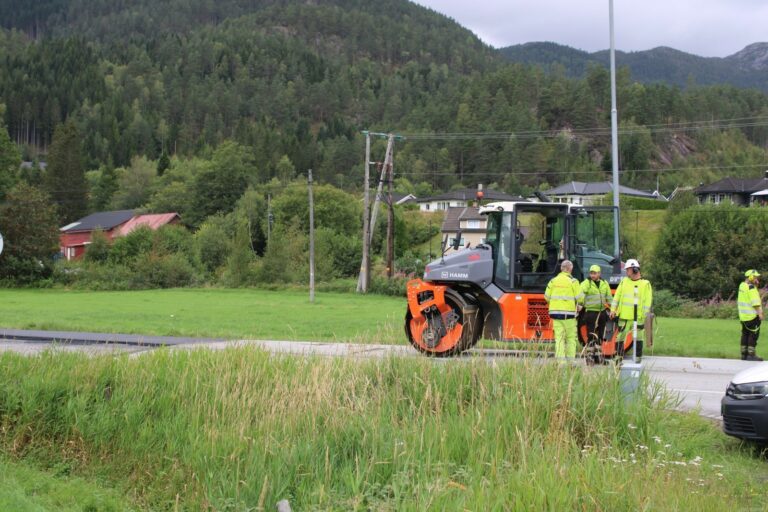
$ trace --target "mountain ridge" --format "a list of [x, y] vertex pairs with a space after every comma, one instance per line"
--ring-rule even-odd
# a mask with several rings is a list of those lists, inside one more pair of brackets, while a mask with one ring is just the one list
[[[714, 85], [727, 84], [744, 88], [757, 88], [768, 92], [768, 42], [756, 42], [733, 54], [726, 57], [703, 57], [666, 46], [660, 46], [647, 50], [627, 52], [616, 50], [617, 67], [629, 67], [633, 79], [646, 83], [663, 82], [682, 87], [686, 87], [692, 83], [699, 85]], [[590, 65], [609, 66], [609, 50], [589, 52], [553, 42], [530, 42], [497, 49], [499, 54], [508, 61], [540, 66], [551, 70], [556, 63], [564, 67], [567, 75], [574, 77], [582, 77]]]

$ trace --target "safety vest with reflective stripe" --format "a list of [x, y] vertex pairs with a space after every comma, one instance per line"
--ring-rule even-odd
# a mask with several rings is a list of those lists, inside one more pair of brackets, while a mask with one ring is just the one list
[[619, 319], [632, 321], [634, 318], [634, 300], [635, 288], [637, 285], [638, 293], [638, 301], [637, 320], [641, 325], [645, 320], [646, 314], [650, 312], [652, 305], [652, 288], [650, 282], [644, 279], [639, 279], [635, 281], [628, 277], [624, 277], [620, 283], [615, 292], [611, 306], [611, 311], [615, 313]]
[[739, 287], [737, 300], [739, 316], [740, 321], [744, 322], [752, 320], [757, 317], [757, 314], [762, 305], [759, 293], [755, 286], [746, 282], [742, 282]]
[[611, 301], [610, 287], [606, 281], [600, 279], [596, 282], [588, 278], [581, 283], [581, 288], [584, 294], [584, 303], [586, 311], [600, 311], [605, 308], [605, 304], [610, 305]]
[[571, 316], [575, 316], [577, 311], [577, 304], [582, 306], [585, 298], [578, 281], [566, 272], [562, 272], [548, 282], [545, 292], [545, 298], [549, 304], [549, 315], [555, 314]]

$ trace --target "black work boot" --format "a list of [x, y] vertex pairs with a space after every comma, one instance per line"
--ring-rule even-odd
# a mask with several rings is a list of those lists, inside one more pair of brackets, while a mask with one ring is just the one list
[[748, 354], [748, 348], [746, 345], [742, 345], [741, 348], [741, 360], [747, 360]]
[[750, 346], [749, 348], [748, 346], [748, 354], [746, 360], [749, 361], [763, 361], [763, 358], [761, 358], [757, 356], [755, 351], [755, 347]]

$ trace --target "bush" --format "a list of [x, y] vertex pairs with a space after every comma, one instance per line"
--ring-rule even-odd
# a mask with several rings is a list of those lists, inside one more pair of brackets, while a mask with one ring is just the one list
[[681, 296], [697, 300], [718, 296], [729, 298], [734, 297], [745, 270], [751, 268], [764, 269], [764, 248], [768, 243], [768, 208], [738, 208], [731, 205], [715, 206], [699, 206], [668, 216], [655, 250], [654, 261], [650, 275], [651, 280], [660, 287], [672, 290]]
[[153, 245], [153, 232], [148, 226], [141, 226], [125, 236], [121, 236], [114, 239], [112, 246], [109, 252], [109, 262], [113, 264], [122, 265], [128, 265], [135, 261], [138, 257], [147, 254], [152, 251]]
[[653, 309], [655, 314], [659, 316], [678, 316], [680, 308], [684, 301], [669, 290], [660, 289], [653, 292]]
[[91, 236], [91, 242], [87, 247], [83, 258], [85, 261], [94, 262], [106, 262], [109, 256], [110, 250], [110, 244], [108, 239], [102, 230], [95, 230]]
[[368, 292], [383, 295], [405, 297], [406, 295], [406, 285], [409, 279], [404, 277], [394, 277], [390, 279], [385, 277], [377, 276], [372, 276]]
[[172, 288], [189, 286], [195, 283], [195, 270], [183, 254], [160, 255], [155, 253], [151, 253], [143, 256], [138, 260], [132, 276], [132, 288], [136, 289], [149, 288]]
[[226, 261], [228, 254], [228, 248], [227, 244], [228, 236], [224, 227], [225, 219], [221, 216], [214, 216], [208, 218], [194, 235], [194, 246], [197, 257], [204, 269], [211, 273], [215, 273]]

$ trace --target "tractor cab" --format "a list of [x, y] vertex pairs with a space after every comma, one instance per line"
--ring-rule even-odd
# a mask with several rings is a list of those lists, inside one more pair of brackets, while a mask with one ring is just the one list
[[493, 263], [493, 283], [503, 291], [543, 291], [550, 279], [560, 271], [560, 262], [567, 258], [574, 263], [573, 276], [581, 281], [591, 265], [596, 264], [601, 267], [603, 277], [611, 283], [618, 283], [621, 271], [614, 239], [614, 232], [617, 220], [616, 210], [612, 207], [587, 207], [558, 203], [500, 202], [481, 206], [480, 213], [488, 216], [485, 244], [491, 248]]

